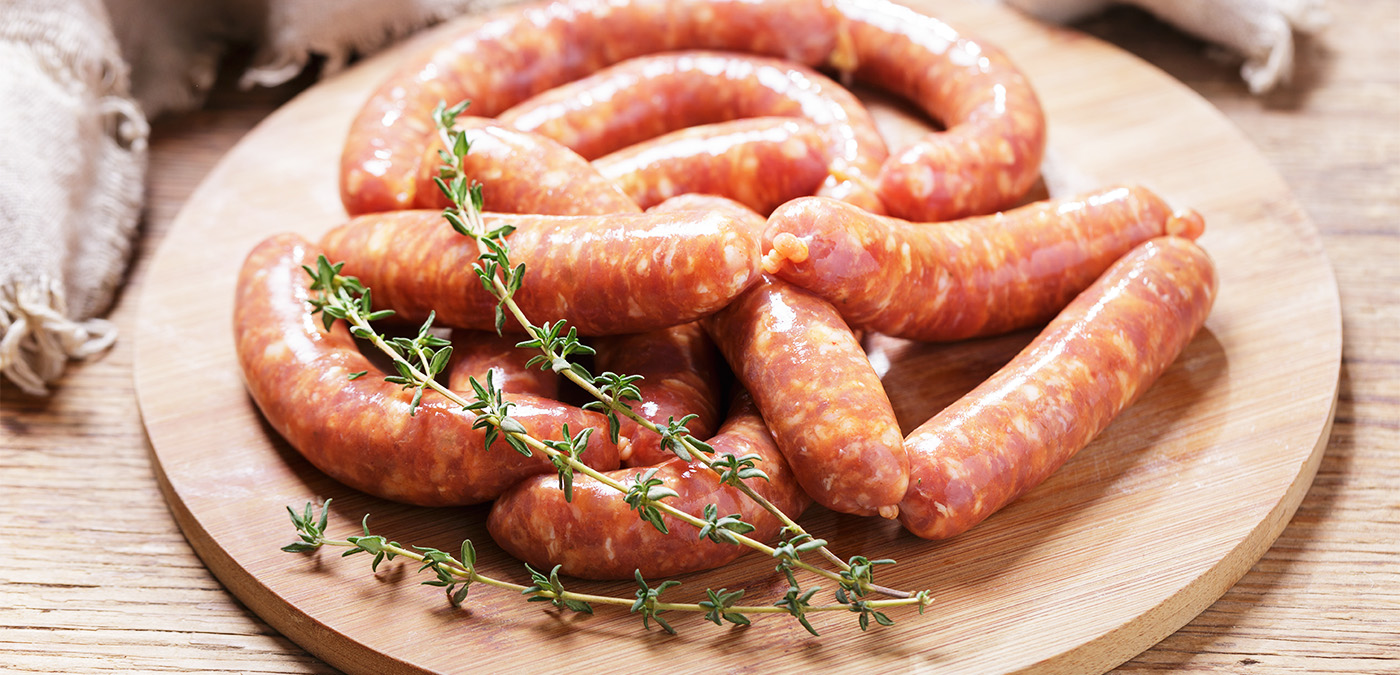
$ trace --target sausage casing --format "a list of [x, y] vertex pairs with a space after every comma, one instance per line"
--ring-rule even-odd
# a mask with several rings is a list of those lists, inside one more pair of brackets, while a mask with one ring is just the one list
[[[643, 376], [637, 384], [642, 400], [633, 403], [634, 410], [653, 423], [665, 428], [671, 418], [679, 420], [692, 413], [697, 416], [686, 424], [693, 437], [703, 439], [712, 435], [720, 422], [722, 395], [720, 376], [720, 358], [713, 343], [697, 321], [646, 333], [596, 338], [590, 345], [596, 350], [595, 371]], [[661, 446], [661, 435], [645, 429], [630, 419], [622, 417], [620, 434], [631, 439], [623, 462], [627, 466], [648, 466], [662, 462], [674, 456]]]
[[[465, 116], [458, 118], [455, 128], [466, 132], [470, 147], [461, 169], [464, 176], [482, 186], [485, 211], [511, 213], [557, 215], [585, 215], [640, 211], [639, 207], [612, 182], [600, 175], [585, 159], [551, 139], [502, 125], [491, 119]], [[428, 150], [430, 156], [421, 162], [414, 208], [444, 208], [452, 204], [434, 184], [433, 178], [438, 175], [440, 143], [433, 143]]]
[[[527, 476], [554, 470], [541, 454], [526, 458], [499, 441], [487, 450], [482, 431], [471, 429], [475, 416], [435, 393], [425, 393], [415, 415], [409, 415], [412, 393], [384, 380], [362, 354], [341, 321], [325, 332], [319, 319], [309, 315], [310, 280], [301, 265], [316, 266], [316, 248], [295, 235], [281, 235], [264, 241], [250, 253], [239, 276], [234, 317], [236, 351], [250, 393], [270, 425], [317, 468], [350, 487], [387, 499], [429, 506], [472, 504], [487, 501]], [[560, 439], [564, 423], [575, 433], [594, 427], [582, 461], [601, 470], [618, 467], [617, 448], [607, 440], [606, 422], [598, 415], [543, 399], [521, 396], [511, 414], [530, 434], [542, 439]], [[351, 380], [351, 374], [370, 370], [370, 375]]]
[[819, 64], [834, 47], [836, 14], [825, 0], [631, 0], [623, 4], [610, 0], [573, 0], [515, 9], [466, 29], [412, 57], [380, 85], [353, 120], [341, 159], [340, 187], [343, 204], [350, 215], [405, 209], [417, 203], [417, 181], [424, 161], [437, 162], [427, 150], [437, 136], [430, 113], [439, 102], [471, 101], [471, 114], [490, 117], [535, 94], [584, 76], [610, 64], [645, 54], [684, 49], [744, 50], [807, 64]]
[[869, 214], [839, 202], [817, 198], [799, 199], [782, 206], [770, 217], [764, 240], [774, 251], [765, 261], [766, 269], [780, 277], [830, 300], [854, 327], [915, 340], [946, 341], [992, 335], [1041, 324], [1053, 316], [1121, 256], [1141, 242], [1166, 234], [1199, 235], [1204, 225], [1192, 211], [1174, 215], [1160, 198], [1141, 187], [1113, 187], [1066, 199], [1047, 200], [1007, 212], [936, 224], [921, 224]]
[[833, 510], [867, 516], [901, 501], [907, 485], [907, 465], [900, 430], [886, 393], [858, 341], [829, 302], [783, 281], [766, 277], [724, 309], [703, 322], [738, 378], [754, 398], [802, 487], [815, 501]]
[[[510, 224], [518, 228], [507, 238], [513, 264], [526, 264], [524, 283], [514, 298], [533, 322], [565, 320], [585, 335], [620, 334], [642, 332], [693, 321], [722, 307], [758, 279], [759, 243], [751, 227], [721, 213], [686, 211], [585, 216], [484, 215], [488, 229]], [[331, 260], [345, 262], [344, 273], [356, 276], [371, 289], [376, 306], [392, 309], [408, 320], [420, 320], [433, 310], [442, 323], [456, 327], [493, 330], [495, 299], [483, 288], [472, 267], [479, 254], [475, 241], [454, 232], [436, 211], [401, 211], [361, 216], [327, 233], [321, 242]], [[520, 330], [512, 320], [506, 327]]]
[[558, 398], [558, 375], [552, 371], [528, 366], [530, 359], [539, 354], [538, 350], [519, 348], [520, 336], [514, 335], [501, 336], [487, 331], [453, 330], [452, 335], [452, 356], [448, 369], [448, 387], [454, 391], [469, 395], [474, 391], [469, 380], [474, 379], [484, 385], [489, 374], [493, 384], [507, 394], [526, 394], [546, 398]]
[[[564, 574], [593, 579], [632, 579], [635, 570], [650, 578], [714, 568], [736, 559], [749, 548], [698, 539], [698, 529], [664, 514], [669, 534], [664, 534], [630, 510], [621, 493], [583, 475], [574, 479], [572, 501], [566, 501], [555, 477], [538, 475], [508, 490], [493, 506], [486, 524], [495, 541], [510, 554], [542, 569], [560, 564]], [[737, 396], [722, 430], [708, 441], [719, 455], [759, 454], [756, 466], [767, 474], [770, 480], [749, 479], [746, 484], [794, 519], [811, 503], [799, 488], [762, 419], [747, 396]], [[655, 476], [680, 495], [664, 500], [672, 506], [701, 518], [706, 504], [716, 504], [718, 516], [738, 514], [756, 529], [746, 536], [765, 541], [775, 536], [782, 524], [734, 487], [721, 485], [717, 474], [699, 463], [674, 458], [658, 466]], [[633, 482], [642, 469], [610, 471], [608, 476], [624, 483]]]
[[900, 520], [910, 532], [927, 539], [949, 538], [971, 527], [1038, 484], [1096, 436], [1166, 370], [1202, 326], [1214, 300], [1217, 284], [1214, 268], [1207, 254], [1187, 238], [1167, 237], [1147, 241], [1130, 252], [1059, 314], [1032, 343], [987, 381], [913, 431], [905, 441], [910, 460], [910, 488], [900, 506]]
[[594, 160], [593, 166], [645, 209], [680, 194], [697, 193], [717, 195], [733, 199], [763, 215], [795, 197], [814, 194], [828, 174], [826, 153], [816, 126], [797, 118], [759, 117], [691, 127], [636, 144]]
[[971, 40], [941, 21], [887, 0], [834, 0], [842, 17], [840, 47], [831, 57], [831, 64], [861, 80], [908, 98], [946, 128], [893, 153], [883, 165], [878, 176], [878, 195], [889, 214], [914, 221], [937, 221], [993, 212], [1010, 207], [1036, 182], [1046, 142], [1044, 113], [1028, 81], [1001, 51], [984, 42]]
[[590, 160], [663, 134], [688, 127], [757, 116], [784, 116], [804, 118], [814, 124], [822, 139], [831, 179], [822, 187], [845, 200], [882, 213], [873, 183], [889, 153], [869, 113], [855, 96], [822, 74], [794, 63], [742, 54], [715, 52], [681, 52], [647, 56], [623, 62], [581, 80], [547, 91], [500, 114], [500, 121], [556, 139]]

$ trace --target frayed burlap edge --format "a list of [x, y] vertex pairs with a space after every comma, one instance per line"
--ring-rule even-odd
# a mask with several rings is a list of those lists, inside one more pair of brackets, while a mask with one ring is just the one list
[[16, 282], [0, 290], [0, 341], [0, 372], [27, 393], [38, 396], [48, 393], [47, 384], [57, 379], [70, 359], [85, 359], [108, 349], [116, 340], [117, 332], [112, 322], [99, 318], [77, 321], [66, 317], [66, 304], [60, 284], [54, 279], [43, 277], [34, 282]]

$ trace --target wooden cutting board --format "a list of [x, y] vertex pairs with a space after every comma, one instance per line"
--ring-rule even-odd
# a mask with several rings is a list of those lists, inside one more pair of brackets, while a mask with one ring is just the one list
[[[477, 587], [466, 605], [454, 610], [407, 565], [388, 562], [373, 576], [364, 557], [341, 560], [334, 549], [306, 557], [277, 550], [294, 539], [285, 508], [333, 497], [331, 533], [352, 535], [367, 512], [376, 531], [398, 541], [455, 550], [464, 537], [475, 541], [483, 571], [528, 584], [523, 568], [491, 543], [483, 524], [485, 507], [422, 510], [355, 494], [309, 466], [264, 424], [243, 388], [231, 337], [233, 286], [243, 255], [268, 234], [292, 230], [313, 238], [344, 219], [335, 184], [338, 153], [352, 114], [410, 45], [379, 56], [308, 90], [260, 125], [222, 160], [179, 215], [153, 263], [142, 295], [135, 367], [137, 393], [162, 489], [193, 547], [228, 588], [269, 623], [332, 665], [357, 672], [518, 670], [530, 672], [650, 668], [773, 672], [822, 668], [949, 672], [1085, 672], [1106, 670], [1158, 642], [1212, 603], [1262, 555], [1292, 515], [1315, 473], [1333, 419], [1342, 341], [1337, 288], [1316, 231], [1277, 174], [1223, 117], [1182, 85], [1123, 52], [1074, 32], [1039, 25], [1005, 9], [950, 0], [922, 0], [916, 6], [1003, 46], [1031, 77], [1043, 99], [1051, 125], [1045, 184], [1055, 196], [1110, 183], [1137, 182], [1205, 215], [1209, 229], [1201, 241], [1220, 267], [1221, 293], [1205, 329], [1147, 395], [1047, 482], [974, 530], [949, 542], [927, 542], [902, 533], [895, 524], [813, 510], [802, 523], [845, 555], [860, 553], [899, 560], [880, 580], [897, 588], [932, 588], [938, 599], [925, 615], [896, 610], [897, 625], [861, 633], [852, 614], [814, 615], [821, 638], [810, 636], [789, 619], [768, 616], [747, 629], [717, 628], [696, 616], [669, 616], [680, 635], [643, 630], [637, 616], [604, 607], [594, 616], [558, 615], [508, 594]], [[992, 372], [1030, 339], [1023, 334], [947, 347], [876, 339], [871, 354], [907, 431]], [[774, 602], [785, 588], [764, 558], [750, 555], [721, 572], [686, 575], [667, 598], [700, 600], [706, 587], [747, 588], [748, 600]], [[897, 109], [879, 107], [881, 125], [891, 136], [909, 132], [908, 119]], [[572, 582], [572, 590], [631, 595], [634, 584]]]

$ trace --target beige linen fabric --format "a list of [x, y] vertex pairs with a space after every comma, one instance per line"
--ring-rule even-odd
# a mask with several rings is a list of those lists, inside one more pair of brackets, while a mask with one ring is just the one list
[[[1186, 32], [1235, 52], [1244, 59], [1240, 74], [1254, 94], [1264, 93], [1288, 81], [1293, 69], [1294, 33], [1310, 34], [1321, 30], [1331, 19], [1323, 0], [1116, 0], [1140, 7]], [[1063, 23], [1077, 20], [1115, 4], [1115, 0], [1001, 0], [1043, 19]]]
[[149, 116], [198, 107], [215, 80], [220, 60], [230, 42], [255, 45], [253, 60], [239, 82], [243, 87], [280, 85], [298, 75], [313, 56], [324, 58], [320, 73], [323, 77], [339, 71], [353, 57], [369, 54], [420, 28], [455, 15], [486, 12], [521, 0], [200, 0], [105, 0], [114, 20], [113, 29], [132, 68], [132, 91]]
[[142, 113], [126, 95], [127, 73], [99, 0], [0, 0], [0, 91], [0, 252], [0, 374], [28, 393], [39, 395], [60, 375], [67, 360], [96, 354], [111, 344], [116, 334], [111, 324], [95, 317], [107, 308], [122, 277], [139, 214], [146, 161], [148, 127]]
[[236, 41], [258, 45], [253, 62], [241, 80], [244, 86], [280, 84], [299, 74], [313, 55], [325, 57], [322, 75], [338, 71], [352, 56], [368, 53], [430, 23], [452, 15], [489, 10], [515, 0], [226, 0], [216, 2], [177, 0], [0, 0], [0, 141], [5, 149], [0, 155], [0, 386], [16, 385], [31, 395], [45, 395], [71, 358], [86, 358], [107, 349], [117, 337], [113, 325], [97, 316], [109, 307], [125, 270], [142, 204], [149, 116], [198, 107], [213, 83], [227, 44]]

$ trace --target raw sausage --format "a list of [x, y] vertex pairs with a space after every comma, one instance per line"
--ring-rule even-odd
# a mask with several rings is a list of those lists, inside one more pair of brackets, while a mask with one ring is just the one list
[[501, 336], [487, 331], [454, 330], [451, 337], [453, 350], [448, 372], [448, 387], [454, 391], [469, 397], [474, 393], [469, 380], [473, 378], [484, 385], [489, 372], [495, 386], [507, 394], [524, 394], [553, 399], [558, 397], [559, 386], [558, 377], [553, 371], [526, 366], [530, 359], [539, 354], [538, 350], [515, 347], [522, 340], [520, 335]]
[[888, 90], [909, 99], [947, 128], [892, 154], [878, 174], [878, 195], [890, 215], [917, 221], [937, 221], [988, 213], [1011, 207], [1036, 181], [1046, 142], [1044, 113], [1030, 84], [1001, 51], [984, 42], [970, 40], [943, 22], [887, 0], [834, 0], [843, 18], [838, 48], [830, 57], [830, 64], [862, 81]]
[[[458, 117], [456, 128], [467, 132], [470, 148], [463, 165], [463, 175], [483, 186], [484, 211], [554, 215], [584, 215], [640, 211], [639, 207], [611, 181], [599, 175], [589, 162], [551, 139], [501, 125], [490, 119], [475, 117]], [[415, 193], [415, 208], [444, 208], [451, 204], [432, 181], [438, 174], [440, 142], [433, 142], [428, 149], [429, 156], [420, 163], [421, 171]]]
[[[758, 279], [759, 243], [751, 227], [721, 213], [686, 211], [595, 216], [546, 216], [485, 214], [488, 229], [510, 224], [518, 229], [508, 237], [512, 263], [527, 265], [523, 285], [514, 298], [534, 322], [565, 320], [585, 335], [637, 333], [693, 321], [722, 307]], [[331, 260], [346, 262], [343, 273], [356, 276], [371, 289], [376, 305], [395, 310], [405, 319], [420, 321], [433, 309], [443, 324], [493, 331], [495, 299], [484, 290], [472, 267], [478, 256], [476, 242], [453, 231], [435, 211], [401, 211], [361, 216], [327, 233], [321, 242]], [[520, 331], [512, 319], [506, 327]]]
[[350, 215], [409, 208], [417, 202], [417, 183], [425, 157], [436, 165], [436, 159], [426, 152], [436, 135], [430, 113], [439, 102], [471, 101], [471, 114], [490, 118], [528, 97], [620, 61], [645, 54], [684, 49], [744, 50], [807, 64], [820, 64], [835, 46], [837, 16], [826, 0], [632, 0], [622, 4], [611, 0], [576, 0], [511, 10], [484, 22], [471, 24], [442, 44], [434, 45], [408, 60], [375, 91], [352, 123], [341, 160], [340, 185], [343, 204]]
[[[703, 439], [712, 435], [720, 422], [722, 395], [720, 376], [721, 360], [712, 341], [697, 322], [693, 322], [647, 333], [597, 338], [590, 342], [596, 352], [594, 373], [611, 372], [644, 377], [636, 384], [641, 394], [641, 401], [632, 405], [641, 416], [663, 428], [672, 417], [678, 421], [690, 413], [698, 416], [686, 424], [692, 436]], [[630, 438], [630, 446], [624, 461], [625, 466], [650, 466], [674, 457], [670, 451], [661, 447], [661, 435], [644, 429], [630, 419], [621, 416], [621, 435]]]
[[545, 92], [500, 114], [501, 122], [554, 138], [590, 160], [668, 132], [693, 126], [754, 116], [787, 116], [804, 118], [815, 124], [824, 141], [831, 179], [822, 189], [868, 209], [883, 212], [874, 193], [874, 181], [888, 152], [869, 114], [855, 96], [821, 74], [797, 64], [744, 54], [713, 52], [682, 52], [640, 57], [616, 65], [581, 80]]
[[703, 323], [740, 381], [752, 395], [804, 490], [818, 503], [843, 513], [892, 516], [907, 487], [907, 464], [898, 423], [880, 381], [856, 338], [829, 302], [783, 281], [767, 277]]
[[768, 214], [779, 205], [797, 197], [814, 194], [828, 174], [824, 145], [816, 127], [802, 119], [777, 117], [758, 117], [691, 127], [636, 144], [594, 160], [593, 167], [645, 209], [680, 194], [695, 193], [718, 195], [736, 200], [759, 213]]
[[[527, 476], [552, 471], [552, 466], [541, 454], [526, 458], [499, 441], [491, 449], [483, 448], [483, 432], [471, 429], [475, 416], [434, 393], [426, 393], [415, 415], [409, 416], [411, 393], [383, 380], [360, 351], [341, 321], [325, 332], [319, 319], [309, 316], [310, 280], [301, 265], [316, 266], [317, 249], [296, 235], [280, 235], [264, 241], [250, 253], [240, 273], [234, 313], [236, 351], [250, 393], [270, 425], [315, 466], [348, 486], [387, 499], [429, 506], [472, 504], [487, 501]], [[573, 409], [548, 400], [521, 396], [511, 415], [534, 437], [559, 440], [561, 426], [567, 423], [573, 433], [595, 427], [582, 461], [604, 471], [618, 467], [617, 449], [606, 438], [606, 423], [599, 415]], [[352, 381], [349, 376], [362, 370], [371, 373]]]
[[753, 234], [756, 241], [761, 236], [767, 224], [765, 218], [752, 209], [730, 198], [716, 195], [692, 193], [675, 196], [647, 209], [647, 213], [658, 213], [700, 211], [720, 213], [732, 218]]
[[968, 529], [1039, 483], [1103, 430], [1120, 411], [1132, 403], [1166, 369], [1200, 329], [1212, 305], [1218, 283], [1208, 255], [1188, 239], [1168, 237], [1148, 241], [1129, 253], [1075, 300], [1020, 354], [983, 384], [912, 432], [904, 442], [910, 457], [910, 487], [900, 506], [900, 521], [910, 532], [927, 539], [948, 538]]
[[[540, 476], [527, 480], [507, 491], [493, 506], [486, 525], [497, 544], [513, 556], [544, 570], [560, 563], [564, 574], [591, 579], [631, 579], [636, 569], [649, 579], [717, 567], [735, 559], [750, 549], [698, 538], [698, 530], [669, 516], [663, 516], [670, 534], [662, 533], [631, 510], [620, 493], [587, 477], [574, 478], [572, 502], [566, 501], [555, 476]], [[722, 430], [708, 441], [720, 455], [759, 454], [757, 465], [770, 479], [748, 479], [747, 484], [791, 517], [797, 518], [811, 501], [798, 487], [764, 422], [747, 396], [737, 396]], [[716, 504], [719, 517], [737, 514], [757, 528], [746, 536], [768, 541], [781, 529], [779, 521], [735, 488], [721, 485], [716, 474], [699, 463], [674, 458], [660, 465], [655, 476], [680, 495], [665, 502], [701, 518], [706, 504]], [[642, 469], [611, 471], [607, 475], [626, 484], [634, 481]]]
[[940, 224], [919, 224], [865, 213], [844, 203], [808, 197], [782, 206], [771, 216], [763, 238], [772, 251], [765, 259], [765, 270], [832, 301], [852, 326], [915, 340], [946, 341], [997, 334], [1046, 322], [1122, 255], [1143, 241], [1165, 234], [1199, 237], [1204, 224], [1195, 212], [1172, 213], [1162, 199], [1141, 187], [1112, 187], [1072, 198], [1048, 200], [1003, 213]]

